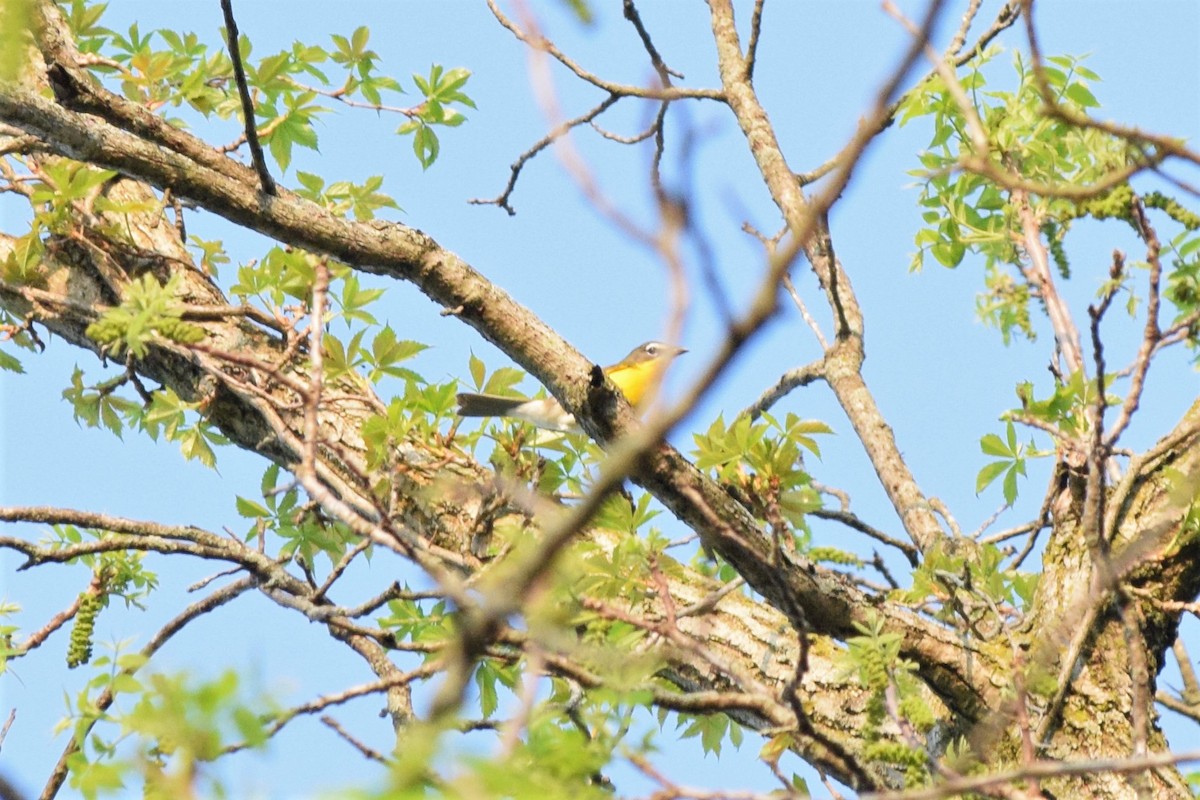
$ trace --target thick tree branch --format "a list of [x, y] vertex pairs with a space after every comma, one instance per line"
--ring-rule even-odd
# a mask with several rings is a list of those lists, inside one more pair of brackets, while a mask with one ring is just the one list
[[[859, 157], [879, 130], [871, 121], [887, 116], [887, 103], [920, 53], [925, 40], [919, 39], [907, 52], [880, 93], [870, 120], [863, 123], [825, 191], [811, 200], [807, 199], [787, 162], [765, 111], [747, 77], [748, 67], [741, 51], [730, 0], [709, 0], [722, 83], [729, 106], [741, 128], [772, 198], [786, 221], [795, 246], [802, 248], [820, 281], [836, 322], [836, 340], [826, 353], [824, 375], [863, 444], [885, 490], [906, 530], [918, 547], [925, 551], [944, 536], [935, 514], [904, 461], [893, 434], [862, 377], [861, 368], [864, 357], [862, 315], [848, 277], [835, 256], [825, 214], [845, 186]], [[932, 3], [922, 29], [927, 31], [940, 6]]]

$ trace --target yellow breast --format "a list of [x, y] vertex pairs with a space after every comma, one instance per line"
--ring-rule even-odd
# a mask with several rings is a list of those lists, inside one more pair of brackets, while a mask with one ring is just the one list
[[659, 378], [664, 366], [660, 361], [647, 361], [629, 365], [618, 365], [607, 370], [606, 374], [625, 396], [631, 405], [637, 406]]

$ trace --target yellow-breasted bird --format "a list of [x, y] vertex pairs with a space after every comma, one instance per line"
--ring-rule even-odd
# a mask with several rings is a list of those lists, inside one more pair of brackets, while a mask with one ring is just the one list
[[[536, 399], [473, 393], [459, 393], [456, 398], [459, 404], [458, 415], [465, 417], [508, 417], [524, 420], [544, 429], [573, 432], [580, 430], [573, 415], [569, 413], [552, 397]], [[624, 359], [602, 370], [632, 405], [636, 407], [651, 394], [650, 390], [657, 384], [666, 368], [674, 358], [688, 351], [684, 348], [656, 341], [648, 341], [633, 349]]]

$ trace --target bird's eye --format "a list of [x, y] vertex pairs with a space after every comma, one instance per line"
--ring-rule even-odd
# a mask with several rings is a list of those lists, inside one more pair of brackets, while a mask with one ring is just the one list
[[645, 348], [646, 355], [655, 356], [659, 353], [659, 348], [657, 344], [648, 344]]

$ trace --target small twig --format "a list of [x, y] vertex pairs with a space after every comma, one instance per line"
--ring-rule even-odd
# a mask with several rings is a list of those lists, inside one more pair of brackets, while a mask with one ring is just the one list
[[343, 555], [339, 561], [331, 570], [325, 581], [316, 590], [312, 596], [313, 602], [319, 602], [326, 594], [335, 582], [355, 558], [372, 545], [371, 539], [363, 538]]
[[1059, 102], [1047, 78], [1038, 34], [1031, 15], [1032, 0], [1019, 0], [1025, 20], [1026, 35], [1029, 45], [1033, 78], [1047, 112], [1051, 116], [1075, 126], [1097, 130], [1136, 145], [1143, 151], [1149, 146], [1154, 148], [1155, 153], [1141, 156], [1146, 161], [1137, 161], [1133, 166], [1135, 172], [1144, 169], [1153, 168], [1171, 156], [1200, 165], [1200, 153], [1189, 149], [1181, 138], [1154, 134], [1132, 127], [1096, 120], [1085, 114], [1065, 107]]
[[182, 203], [176, 195], [168, 187], [163, 190], [163, 204], [172, 208], [175, 218], [174, 223], [180, 242], [187, 244], [187, 239], [186, 228], [183, 215], [183, 207]]
[[899, 584], [883, 560], [878, 551], [873, 551], [873, 557], [869, 564], [880, 573], [888, 584], [893, 589], [899, 589]]
[[747, 583], [741, 576], [725, 584], [718, 589], [691, 605], [679, 610], [676, 614], [677, 618], [703, 614], [714, 609], [721, 599], [738, 590]]
[[1200, 750], [1157, 753], [1138, 758], [1086, 759], [1068, 761], [1056, 760], [1041, 760], [1009, 770], [989, 774], [963, 776], [926, 788], [879, 793], [862, 794], [860, 800], [939, 800], [1015, 786], [1024, 781], [1039, 778], [1057, 778], [1107, 773], [1124, 774], [1154, 770], [1162, 767], [1200, 761]]
[[752, 11], [748, 39], [745, 56], [746, 74], [747, 81], [752, 80], [757, 58], [757, 51], [760, 38], [765, 0], [756, 0]]
[[1195, 722], [1200, 723], [1200, 708], [1195, 704], [1188, 703], [1184, 700], [1173, 696], [1165, 690], [1159, 690], [1154, 697], [1156, 701], [1168, 709], [1191, 719]]
[[655, 100], [704, 99], [724, 101], [725, 95], [723, 91], [715, 89], [696, 89], [667, 86], [649, 88], [623, 84], [608, 81], [584, 69], [576, 62], [567, 56], [550, 41], [536, 31], [528, 32], [520, 28], [501, 11], [496, 0], [487, 0], [487, 6], [499, 23], [519, 40], [535, 51], [546, 53], [582, 80], [604, 91], [621, 96], [629, 96]]
[[246, 304], [236, 306], [230, 305], [212, 305], [200, 306], [188, 304], [183, 304], [181, 312], [181, 319], [188, 320], [213, 320], [222, 321], [230, 317], [245, 317], [275, 332], [286, 336], [289, 331], [288, 327], [280, 318], [254, 306]]
[[515, 215], [515, 210], [509, 202], [521, 172], [528, 161], [568, 132], [573, 128], [586, 123], [590, 123], [621, 99], [620, 95], [610, 94], [607, 98], [584, 114], [563, 122], [556, 126], [546, 135], [521, 154], [511, 166], [509, 179], [503, 191], [495, 199], [469, 198], [468, 203], [478, 205], [496, 205], [508, 212], [510, 216]]
[[385, 765], [390, 765], [392, 761], [360, 741], [344, 729], [338, 722], [328, 715], [324, 715], [319, 718], [321, 722], [330, 728], [344, 740], [361, 753], [364, 757]]
[[[1027, 690], [1025, 676], [1025, 654], [1019, 646], [1012, 646], [1012, 658], [1015, 699], [1013, 706], [1016, 725], [1021, 738], [1021, 763], [1026, 765], [1035, 763], [1037, 751], [1036, 745], [1032, 737], [1032, 729], [1028, 712], [1029, 696]], [[1031, 783], [1035, 798], [1040, 795], [1040, 784], [1035, 777]]]
[[245, 570], [244, 566], [238, 566], [223, 570], [195, 582], [186, 588], [189, 593], [197, 591], [206, 587], [220, 578], [234, 575]]
[[[971, 534], [969, 538], [978, 540], [989, 527], [996, 522], [999, 517], [1010, 507], [1007, 502], [999, 507]], [[1002, 541], [1008, 538], [1013, 538], [1027, 532], [1033, 528], [1031, 523], [1024, 524], [1007, 530], [993, 536], [989, 537], [989, 541]]]
[[1194, 665], [1191, 660], [1185, 644], [1181, 638], [1177, 638], [1171, 648], [1176, 658], [1184, 686], [1181, 697], [1192, 705], [1200, 704], [1200, 685]]
[[884, 544], [895, 548], [901, 551], [913, 567], [917, 565], [919, 552], [915, 546], [909, 543], [891, 536], [861, 520], [858, 516], [844, 510], [822, 508], [807, 512], [812, 516], [823, 519], [839, 522], [870, 537]]
[[783, 281], [784, 286], [805, 322], [813, 332], [823, 351], [829, 351], [829, 346], [819, 326], [808, 310], [806, 305], [796, 289], [790, 274], [784, 276]]
[[962, 531], [955, 518], [942, 500], [935, 496], [929, 496], [928, 501], [930, 509], [943, 519], [953, 535], [957, 538], [962, 538]]
[[50, 618], [45, 625], [30, 634], [21, 644], [16, 647], [17, 653], [12, 654], [13, 656], [22, 655], [38, 647], [53, 633], [75, 617], [81, 606], [84, 595], [80, 594], [76, 596], [70, 605]]
[[624, 136], [602, 128], [597, 122], [592, 121], [589, 126], [598, 133], [601, 137], [620, 144], [630, 145], [642, 142], [655, 136], [657, 132], [656, 125], [652, 124], [644, 130], [639, 133], [628, 136]]
[[511, 759], [521, 739], [521, 735], [529, 720], [536, 702], [538, 685], [543, 676], [545, 667], [545, 658], [541, 648], [532, 643], [528, 649], [528, 657], [517, 711], [502, 727], [497, 760], [502, 763]]
[[[981, 35], [974, 45], [965, 52], [960, 52], [953, 60], [953, 65], [958, 68], [980, 53], [1002, 32], [1013, 24], [1021, 14], [1021, 0], [1010, 0], [1000, 10], [989, 29]], [[872, 127], [868, 135], [874, 136], [881, 132], [894, 122], [896, 113], [907, 99], [914, 94], [925, 90], [927, 84], [937, 72], [932, 71], [926, 75], [911, 89], [901, 97], [890, 103], [885, 112], [871, 121]], [[807, 172], [797, 174], [796, 179], [802, 186], [812, 183], [837, 170], [853, 147], [852, 143], [819, 166]]]
[[1159, 327], [1160, 287], [1162, 268], [1160, 257], [1161, 247], [1156, 232], [1147, 219], [1140, 199], [1134, 199], [1132, 210], [1137, 229], [1147, 246], [1147, 262], [1149, 266], [1147, 310], [1147, 316], [1139, 349], [1134, 361], [1129, 391], [1121, 407], [1119, 414], [1105, 440], [1106, 446], [1113, 446], [1127, 427], [1138, 408], [1151, 360], [1163, 335]]
[[[936, 52], [926, 39], [922, 49], [937, 75], [941, 77], [947, 91], [958, 106], [965, 120], [970, 140], [975, 154], [987, 154], [989, 149], [988, 137], [978, 113], [962, 85], [958, 80], [953, 66], [949, 61]], [[904, 16], [892, 0], [883, 0], [883, 10], [895, 19], [916, 39], [925, 35], [917, 25]]]
[[982, 0], [971, 0], [968, 9], [964, 14], [960, 26], [944, 54], [943, 59], [949, 61], [959, 55], [966, 39], [967, 34], [982, 4]]
[[1022, 227], [1023, 237], [1022, 244], [1031, 264], [1020, 266], [1026, 280], [1042, 301], [1066, 365], [1065, 374], [1070, 375], [1083, 368], [1083, 360], [1079, 332], [1064, 301], [1056, 288], [1051, 274], [1046, 247], [1042, 244], [1039, 223], [1026, 193], [1020, 190], [1012, 192], [1013, 202], [1017, 209]]
[[625, 19], [633, 24], [639, 36], [655, 70], [663, 86], [668, 87], [672, 85], [671, 76], [684, 80], [684, 75], [668, 67], [655, 47], [640, 17], [633, 0], [623, 0], [623, 12]]
[[425, 101], [413, 107], [399, 107], [376, 103], [357, 101], [346, 97], [346, 90], [344, 86], [334, 90], [304, 84], [288, 76], [284, 76], [283, 80], [298, 89], [303, 91], [321, 95], [337, 101], [349, 107], [371, 110], [378, 112], [396, 113], [411, 118], [420, 117], [420, 110]]
[[14, 707], [10, 712], [2, 728], [0, 728], [0, 750], [2, 750], [3, 744], [8, 734], [10, 729], [14, 723], [17, 711]]
[[1129, 668], [1133, 698], [1131, 703], [1130, 714], [1133, 730], [1133, 740], [1132, 755], [1142, 756], [1148, 753], [1148, 739], [1149, 721], [1147, 715], [1151, 708], [1149, 689], [1152, 680], [1146, 660], [1147, 645], [1144, 634], [1144, 620], [1136, 603], [1132, 602], [1126, 593], [1118, 591], [1117, 609], [1124, 629], [1130, 661]]
[[256, 127], [254, 105], [250, 94], [240, 53], [238, 29], [233, 15], [232, 0], [220, 0], [226, 28], [228, 47], [243, 111], [245, 135], [250, 148], [254, 167], [259, 177], [263, 192], [268, 195], [277, 195], [277, 187], [268, 170]]
[[749, 416], [751, 420], [755, 420], [795, 388], [805, 386], [815, 381], [825, 379], [825, 368], [823, 359], [804, 366], [789, 370], [780, 376], [775, 385], [765, 390], [755, 402], [739, 412], [739, 416]]
[[[1100, 326], [1103, 316], [1110, 304], [1113, 293], [1108, 291], [1098, 306], [1092, 305], [1088, 307], [1095, 374], [1095, 398], [1087, 412], [1091, 422], [1090, 441], [1087, 448], [1086, 459], [1085, 495], [1081, 523], [1094, 557], [1107, 561], [1108, 542], [1104, 529], [1106, 497], [1108, 493], [1106, 475], [1108, 460], [1104, 431], [1106, 381], [1104, 352], [1100, 332]], [[1107, 570], [1106, 564], [1097, 564], [1101, 568]]]

